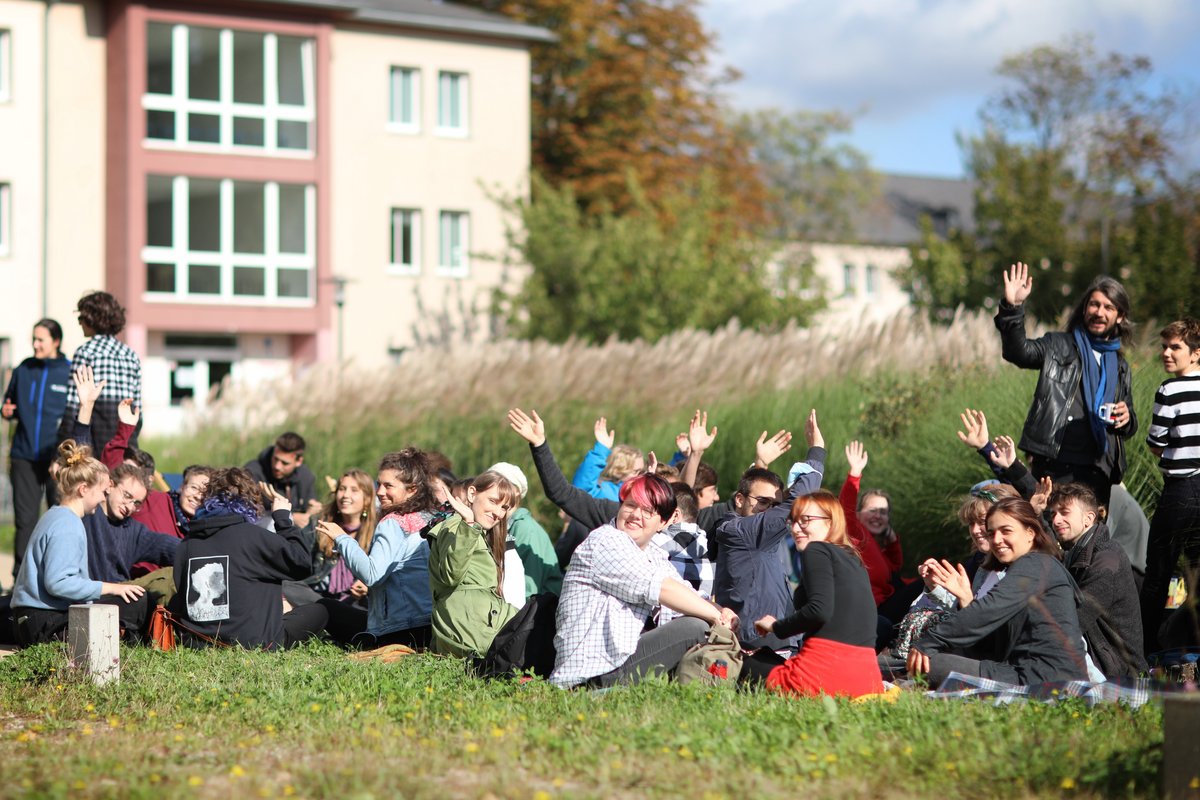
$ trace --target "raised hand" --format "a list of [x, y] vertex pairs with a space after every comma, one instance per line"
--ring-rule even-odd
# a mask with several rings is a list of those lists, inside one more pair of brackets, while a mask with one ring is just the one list
[[92, 369], [89, 365], [83, 364], [74, 370], [73, 375], [81, 406], [92, 407], [98, 399], [106, 385], [108, 381], [95, 382]]
[[957, 432], [958, 438], [966, 445], [977, 450], [986, 446], [989, 440], [989, 435], [986, 418], [982, 411], [967, 408], [959, 417], [965, 430]]
[[868, 454], [861, 442], [853, 441], [846, 446], [845, 451], [846, 458], [849, 463], [849, 474], [853, 477], [861, 477], [862, 474], [868, 462]]
[[1053, 481], [1049, 476], [1045, 476], [1037, 481], [1037, 489], [1029, 501], [1039, 516], [1045, 511], [1050, 496], [1053, 491]]
[[675, 442], [677, 451], [686, 457], [690, 452], [690, 445], [687, 432], [682, 432], [676, 435]]
[[809, 447], [824, 447], [825, 443], [822, 432], [820, 430], [817, 419], [817, 413], [815, 409], [811, 409], [805, 424], [805, 431]]
[[780, 430], [773, 436], [767, 439], [767, 432], [763, 431], [756, 443], [756, 466], [767, 468], [776, 459], [791, 448], [792, 433], [785, 430]]
[[612, 449], [615, 438], [615, 430], [608, 430], [606, 417], [601, 416], [594, 422], [594, 433], [596, 441], [608, 449]]
[[1002, 435], [995, 437], [993, 444], [996, 453], [991, 454], [991, 461], [997, 466], [1003, 469], [1009, 468], [1016, 461], [1017, 455], [1016, 445], [1011, 437]]
[[707, 413], [698, 409], [694, 413], [689, 425], [688, 438], [691, 451], [697, 453], [703, 453], [712, 445], [717, 435], [717, 426], [713, 426], [711, 431], [707, 431]]
[[971, 582], [962, 564], [952, 564], [944, 559], [939, 562], [930, 558], [924, 565], [927, 569], [930, 580], [936, 585], [944, 588], [957, 598], [961, 607], [968, 606], [973, 599]]
[[265, 500], [271, 505], [272, 511], [285, 510], [291, 511], [292, 505], [289, 499], [275, 490], [271, 485], [264, 481], [260, 481], [259, 486]]
[[125, 424], [136, 427], [140, 418], [140, 408], [134, 408], [132, 399], [126, 398], [119, 402], [117, 409], [118, 417], [119, 421]]
[[545, 443], [546, 437], [544, 423], [535, 410], [531, 410], [530, 415], [518, 408], [509, 409], [507, 416], [511, 429], [533, 446], [539, 446]]
[[656, 475], [659, 464], [657, 457], [654, 451], [650, 451], [647, 455], [646, 461], [645, 474]]
[[1026, 264], [1019, 262], [1003, 273], [1003, 282], [1004, 300], [1011, 305], [1022, 305], [1031, 293], [1032, 289], [1032, 278], [1029, 272], [1029, 268]]
[[339, 525], [326, 520], [318, 520], [315, 525], [317, 532], [324, 538], [331, 542], [335, 541], [338, 537], [348, 535]]

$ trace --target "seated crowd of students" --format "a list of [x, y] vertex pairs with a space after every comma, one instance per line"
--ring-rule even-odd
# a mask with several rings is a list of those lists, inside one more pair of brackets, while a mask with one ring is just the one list
[[[717, 625], [737, 629], [746, 657], [739, 681], [785, 694], [861, 696], [883, 692], [885, 678], [925, 675], [935, 687], [953, 672], [1015, 683], [1135, 676], [1147, 672], [1134, 569], [1101, 518], [1096, 496], [1086, 485], [1034, 482], [1016, 458], [1011, 439], [990, 439], [982, 412], [966, 411], [960, 439], [980, 452], [995, 476], [970, 490], [959, 509], [973, 552], [964, 563], [928, 558], [913, 578], [902, 578], [901, 540], [890, 524], [890, 497], [879, 489], [860, 490], [869, 454], [859, 441], [845, 446], [849, 470], [838, 495], [823, 489], [827, 448], [814, 409], [804, 423], [808, 450], [782, 480], [770, 466], [790, 448], [791, 433], [760, 437], [730, 503], [719, 501], [716, 473], [702, 458], [717, 437], [702, 411], [693, 415], [673, 466], [627, 445], [616, 445], [603, 417], [595, 425], [597, 443], [569, 482], [551, 451], [538, 413], [512, 409], [506, 419], [513, 432], [527, 442], [545, 496], [585, 532], [559, 548], [522, 505], [530, 485], [518, 466], [502, 462], [468, 480], [454, 476], [444, 456], [410, 447], [383, 455], [373, 477], [359, 468], [344, 471], [323, 503], [304, 459], [304, 438], [286, 432], [244, 467], [191, 466], [177, 492], [154, 489], [154, 459], [128, 444], [139, 410], [123, 402], [118, 430], [96, 459], [89, 446], [90, 404], [99, 392], [84, 366], [73, 374], [81, 402], [73, 437], [59, 445], [55, 469], [60, 501], [37, 522], [10, 600], [14, 635], [21, 646], [64, 638], [69, 605], [87, 602], [115, 603], [127, 642], [143, 641], [154, 605], [165, 605], [182, 645], [282, 649], [318, 636], [354, 650], [399, 645], [460, 658], [483, 659], [504, 629], [538, 624], [555, 657], [546, 677], [558, 687], [605, 687], [671, 671]], [[527, 602], [544, 610], [538, 616], [520, 613]]]

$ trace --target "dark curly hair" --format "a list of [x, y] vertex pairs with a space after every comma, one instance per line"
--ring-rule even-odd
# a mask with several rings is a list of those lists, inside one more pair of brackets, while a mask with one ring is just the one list
[[230, 499], [237, 498], [252, 506], [259, 516], [263, 515], [264, 511], [262, 491], [258, 483], [246, 469], [236, 467], [215, 470], [212, 474], [204, 495], [204, 500], [223, 496]]
[[96, 291], [85, 295], [78, 301], [77, 308], [80, 323], [94, 331], [96, 334], [114, 336], [122, 331], [125, 326], [125, 310], [111, 293]]
[[382, 458], [376, 474], [388, 470], [396, 472], [400, 480], [412, 494], [402, 503], [383, 507], [380, 511], [380, 518], [393, 514], [406, 514], [421, 511], [429, 511], [438, 507], [430, 484], [433, 476], [432, 466], [426, 453], [416, 448], [410, 447], [401, 451], [389, 453]]

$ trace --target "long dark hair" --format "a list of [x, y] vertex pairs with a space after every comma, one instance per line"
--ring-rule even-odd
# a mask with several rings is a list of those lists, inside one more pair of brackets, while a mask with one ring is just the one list
[[380, 512], [380, 518], [395, 514], [402, 515], [422, 511], [429, 511], [437, 507], [430, 482], [431, 472], [429, 459], [424, 452], [416, 448], [410, 447], [397, 452], [389, 453], [382, 458], [376, 474], [386, 470], [395, 471], [403, 484], [409, 487], [412, 493], [403, 503], [384, 506]]
[[1085, 327], [1086, 308], [1091, 295], [1098, 290], [1115, 306], [1121, 319], [1117, 322], [1115, 330], [1117, 337], [1127, 344], [1131, 340], [1134, 324], [1129, 317], [1131, 305], [1129, 296], [1122, 283], [1107, 275], [1102, 275], [1095, 278], [1085, 290], [1071, 313], [1066, 326], [1068, 332]]
[[[1034, 538], [1030, 552], [1039, 552], [1061, 559], [1062, 551], [1058, 543], [1043, 525], [1040, 516], [1029, 502], [1019, 497], [1007, 497], [997, 501], [988, 511], [985, 519], [990, 520], [995, 514], [1004, 514], [1012, 518], [1019, 524], [1035, 532]], [[994, 549], [988, 555], [982, 566], [988, 570], [995, 571], [1006, 569], [1006, 565], [995, 559]]]

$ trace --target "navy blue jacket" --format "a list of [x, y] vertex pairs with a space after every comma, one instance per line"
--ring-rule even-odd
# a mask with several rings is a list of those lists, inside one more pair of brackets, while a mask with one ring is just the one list
[[83, 518], [87, 541], [88, 574], [91, 579], [115, 583], [127, 581], [131, 578], [131, 567], [140, 562], [150, 562], [165, 566], [173, 565], [180, 540], [172, 536], [153, 532], [141, 523], [131, 518], [115, 524], [106, 516], [103, 505]]
[[11, 450], [11, 457], [19, 460], [48, 463], [54, 458], [57, 442], [57, 429], [66, 407], [68, 386], [71, 378], [70, 360], [61, 356], [54, 359], [27, 358], [15, 369], [3, 399], [15, 403], [18, 424]]

